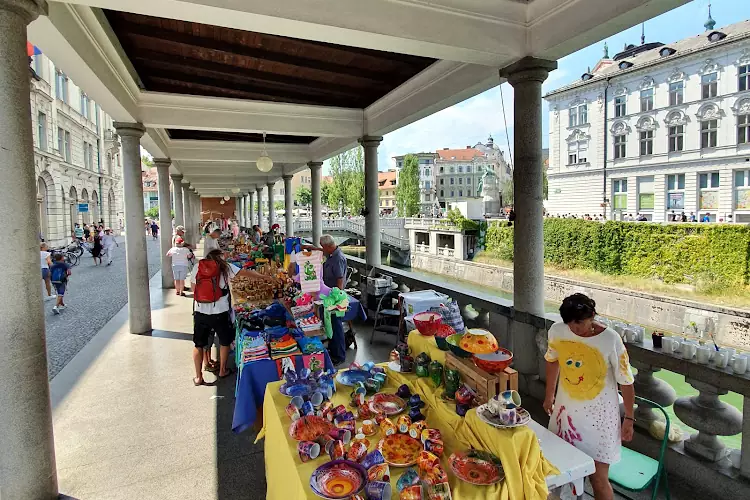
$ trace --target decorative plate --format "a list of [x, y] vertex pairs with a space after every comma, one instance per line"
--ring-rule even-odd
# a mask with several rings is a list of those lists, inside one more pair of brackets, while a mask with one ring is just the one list
[[470, 450], [463, 452], [457, 452], [452, 454], [449, 459], [450, 466], [455, 475], [461, 480], [474, 485], [490, 485], [498, 482], [504, 479], [504, 472], [500, 459], [494, 455], [488, 452], [477, 450]]
[[369, 371], [363, 370], [351, 369], [338, 372], [336, 377], [336, 381], [341, 384], [347, 386], [354, 386], [358, 382], [363, 382], [371, 376]]
[[291, 398], [292, 397], [299, 396], [303, 397], [311, 395], [315, 390], [315, 388], [308, 384], [302, 383], [297, 383], [291, 385], [287, 384], [283, 384], [279, 386], [279, 392], [283, 395]]
[[383, 393], [377, 393], [372, 397], [370, 406], [373, 411], [385, 413], [388, 416], [395, 415], [402, 412], [406, 407], [406, 402], [401, 398], [395, 394]]
[[461, 349], [474, 354], [482, 354], [491, 353], [497, 351], [499, 347], [497, 341], [490, 331], [482, 329], [469, 329], [460, 340], [458, 345]]
[[502, 429], [506, 429], [526, 425], [531, 418], [527, 410], [519, 407], [516, 410], [517, 415], [515, 423], [509, 424], [510, 423], [505, 423], [496, 415], [491, 412], [486, 403], [477, 407], [476, 412], [479, 419], [491, 426]]
[[323, 498], [336, 500], [349, 498], [362, 490], [367, 482], [367, 472], [360, 464], [346, 460], [333, 460], [322, 465], [313, 472], [310, 479], [310, 484], [311, 488], [315, 494]]
[[289, 429], [289, 434], [291, 438], [297, 441], [312, 441], [334, 429], [334, 426], [325, 418], [313, 415], [308, 415], [300, 418], [293, 422]]
[[396, 467], [407, 467], [416, 464], [420, 454], [423, 450], [422, 443], [406, 434], [396, 433], [381, 439], [378, 443], [377, 448], [382, 454], [387, 463]]

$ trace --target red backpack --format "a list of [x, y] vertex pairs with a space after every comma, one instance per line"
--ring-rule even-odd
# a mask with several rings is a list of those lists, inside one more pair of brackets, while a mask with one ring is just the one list
[[202, 259], [198, 263], [198, 271], [196, 277], [196, 284], [194, 292], [194, 301], [201, 303], [213, 303], [220, 299], [223, 295], [222, 290], [219, 285], [220, 277], [220, 270], [219, 266], [214, 260]]

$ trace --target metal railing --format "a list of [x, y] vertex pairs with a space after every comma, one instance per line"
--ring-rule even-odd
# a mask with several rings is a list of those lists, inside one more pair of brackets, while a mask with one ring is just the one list
[[[322, 220], [322, 231], [345, 231], [359, 236], [366, 237], [366, 225], [363, 218], [349, 219], [338, 218], [334, 219], [326, 219]], [[409, 239], [394, 236], [381, 231], [381, 243], [401, 250], [405, 250], [409, 249]], [[297, 220], [294, 224], [295, 233], [308, 231], [312, 230], [312, 220]], [[385, 219], [381, 219], [381, 223]]]

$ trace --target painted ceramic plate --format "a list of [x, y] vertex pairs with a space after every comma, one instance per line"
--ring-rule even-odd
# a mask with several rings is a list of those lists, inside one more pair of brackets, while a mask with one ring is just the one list
[[489, 331], [482, 329], [468, 329], [459, 342], [459, 347], [468, 352], [475, 354], [485, 354], [492, 353], [498, 350], [499, 346], [496, 339]]
[[293, 422], [289, 429], [289, 434], [291, 438], [300, 441], [313, 441], [322, 435], [326, 434], [334, 428], [332, 424], [325, 418], [313, 415], [309, 415], [300, 418]]
[[303, 397], [311, 395], [315, 391], [309, 384], [299, 383], [290, 385], [286, 384], [282, 384], [279, 388], [279, 392], [284, 395], [288, 397], [300, 396]]
[[341, 384], [347, 386], [354, 386], [358, 382], [363, 382], [371, 376], [369, 371], [363, 370], [358, 370], [346, 370], [338, 372], [336, 377], [336, 381]]
[[348, 498], [360, 492], [364, 487], [367, 480], [367, 473], [361, 465], [347, 460], [334, 460], [324, 464], [316, 469], [312, 474], [310, 480], [310, 484], [311, 488], [315, 494], [323, 498], [335, 500]]
[[381, 439], [378, 443], [377, 448], [382, 454], [387, 463], [396, 467], [407, 467], [416, 464], [420, 454], [423, 450], [422, 443], [406, 434], [396, 433]]
[[372, 398], [370, 408], [376, 412], [380, 412], [384, 413], [388, 416], [395, 415], [402, 412], [406, 407], [406, 402], [401, 398], [394, 394], [382, 393], [377, 393]]
[[528, 411], [520, 407], [516, 409], [517, 416], [514, 423], [505, 423], [496, 415], [489, 410], [486, 404], [484, 404], [477, 407], [476, 412], [479, 419], [491, 426], [502, 429], [506, 429], [526, 425], [529, 421], [531, 419]]
[[476, 450], [469, 450], [464, 452], [457, 452], [452, 454], [449, 459], [451, 469], [458, 478], [473, 485], [490, 485], [498, 482], [504, 479], [504, 473], [500, 459], [494, 455], [488, 452]]

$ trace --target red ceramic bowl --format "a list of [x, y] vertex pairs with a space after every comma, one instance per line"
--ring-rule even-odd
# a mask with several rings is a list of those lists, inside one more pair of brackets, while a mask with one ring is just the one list
[[496, 352], [487, 354], [474, 354], [472, 357], [474, 362], [477, 367], [489, 373], [497, 373], [501, 372], [511, 364], [513, 359], [513, 355], [511, 351], [501, 347]]
[[439, 324], [435, 330], [435, 337], [446, 338], [456, 333], [454, 329], [450, 325], [444, 324]]
[[415, 325], [420, 333], [425, 336], [434, 336], [437, 330], [438, 326], [442, 324], [442, 318], [440, 314], [432, 312], [422, 312], [414, 315], [413, 320]]

